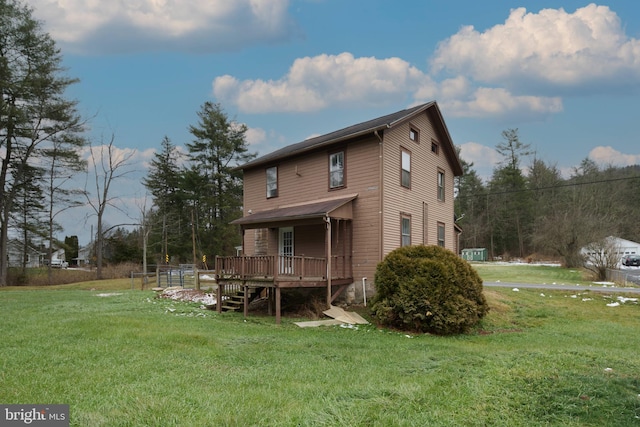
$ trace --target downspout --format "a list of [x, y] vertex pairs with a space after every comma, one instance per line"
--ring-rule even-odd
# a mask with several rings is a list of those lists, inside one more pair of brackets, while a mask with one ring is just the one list
[[378, 129], [373, 132], [379, 141], [379, 176], [378, 180], [379, 184], [379, 206], [378, 219], [379, 223], [378, 232], [378, 237], [379, 257], [378, 261], [382, 261], [383, 255], [383, 230], [382, 232], [383, 224], [383, 191], [384, 187], [383, 178], [383, 140], [382, 136], [378, 133]]
[[326, 224], [326, 246], [327, 268], [327, 273], [326, 271], [327, 279], [327, 304], [330, 308], [332, 301], [332, 254], [331, 245], [332, 247], [331, 238], [332, 231], [331, 224], [331, 220], [329, 216], [325, 216], [324, 220]]
[[366, 282], [367, 278], [363, 276], [362, 281], [363, 301], [364, 306], [366, 307], [367, 302], [366, 295]]

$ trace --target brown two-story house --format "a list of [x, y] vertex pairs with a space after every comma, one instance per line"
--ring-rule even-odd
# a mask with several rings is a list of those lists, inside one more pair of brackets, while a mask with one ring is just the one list
[[458, 230], [454, 222], [453, 178], [462, 174], [462, 167], [437, 103], [430, 102], [316, 137], [285, 147], [240, 166], [244, 174], [244, 217], [235, 221], [243, 230], [243, 256], [217, 259], [220, 284], [230, 280], [241, 280], [247, 286], [263, 286], [275, 290], [276, 314], [279, 320], [280, 289], [295, 287], [327, 287], [327, 302], [333, 301], [345, 288], [347, 300], [361, 302], [375, 292], [374, 275], [376, 266], [390, 251], [401, 246], [419, 244], [440, 245], [458, 253]]

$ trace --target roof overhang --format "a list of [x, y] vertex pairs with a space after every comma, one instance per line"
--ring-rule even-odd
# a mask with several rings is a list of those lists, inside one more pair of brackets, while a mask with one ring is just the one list
[[256, 212], [231, 222], [230, 224], [239, 225], [244, 229], [278, 227], [290, 223], [316, 220], [321, 223], [325, 218], [340, 219], [348, 220], [353, 219], [352, 206], [352, 201], [357, 198], [357, 194], [346, 197], [328, 199], [300, 204], [284, 206], [274, 209]]

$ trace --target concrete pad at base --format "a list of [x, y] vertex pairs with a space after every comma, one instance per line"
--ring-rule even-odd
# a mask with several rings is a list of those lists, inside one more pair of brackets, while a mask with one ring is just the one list
[[298, 322], [294, 322], [294, 324], [302, 328], [309, 327], [330, 326], [334, 326], [342, 324], [343, 322], [333, 319], [330, 319], [326, 320], [312, 321]]

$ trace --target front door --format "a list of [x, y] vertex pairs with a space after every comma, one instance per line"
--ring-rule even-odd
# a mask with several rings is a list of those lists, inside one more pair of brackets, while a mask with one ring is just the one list
[[280, 274], [293, 274], [294, 239], [294, 231], [293, 227], [283, 227], [279, 229], [279, 256], [280, 261], [279, 270]]

